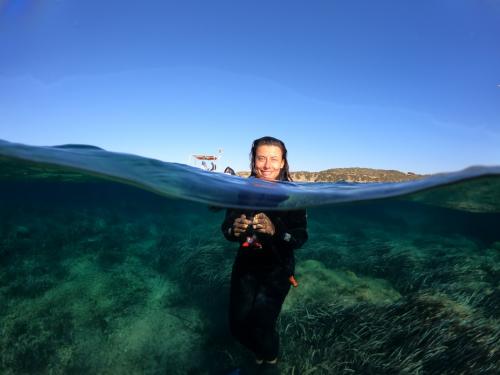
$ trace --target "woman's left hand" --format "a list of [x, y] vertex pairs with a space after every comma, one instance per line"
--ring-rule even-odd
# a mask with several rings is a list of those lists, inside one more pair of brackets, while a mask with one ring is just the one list
[[253, 223], [252, 222], [253, 227], [256, 232], [263, 233], [271, 235], [271, 236], [275, 234], [275, 226], [267, 215], [263, 213], [259, 213], [254, 216]]

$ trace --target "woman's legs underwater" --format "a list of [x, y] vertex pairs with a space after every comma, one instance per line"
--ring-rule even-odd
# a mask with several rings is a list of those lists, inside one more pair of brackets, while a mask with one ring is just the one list
[[269, 272], [251, 272], [247, 270], [243, 270], [238, 267], [233, 267], [230, 296], [229, 315], [230, 330], [234, 337], [255, 354], [257, 358], [270, 362], [277, 358], [279, 351], [279, 336], [276, 330], [276, 322], [285, 298], [291, 288], [288, 279], [288, 271], [280, 267], [275, 268]]

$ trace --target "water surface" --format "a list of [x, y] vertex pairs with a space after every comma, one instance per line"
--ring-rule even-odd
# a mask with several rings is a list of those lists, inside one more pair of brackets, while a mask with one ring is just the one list
[[63, 374], [74, 373], [125, 374], [220, 374], [253, 360], [230, 336], [226, 323], [229, 276], [237, 245], [226, 241], [219, 230], [225, 210], [213, 207], [234, 206], [273, 209], [308, 208], [309, 241], [296, 253], [298, 286], [287, 297], [279, 322], [281, 338], [281, 369], [283, 374], [458, 374], [494, 374], [499, 367], [500, 271], [500, 167], [479, 167], [414, 182], [395, 184], [277, 184], [201, 171], [193, 168], [85, 146], [35, 147], [0, 141], [0, 374]]

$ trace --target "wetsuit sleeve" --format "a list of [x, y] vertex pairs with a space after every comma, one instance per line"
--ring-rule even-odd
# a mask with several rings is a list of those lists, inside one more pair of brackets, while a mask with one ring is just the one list
[[274, 220], [275, 232], [273, 239], [276, 245], [282, 248], [287, 248], [292, 250], [300, 248], [308, 239], [307, 226], [307, 215], [306, 210], [296, 210], [292, 211], [289, 211], [287, 217], [278, 217]]
[[241, 213], [232, 209], [227, 209], [226, 212], [225, 218], [221, 226], [221, 229], [224, 235], [227, 240], [237, 242], [235, 241], [240, 241], [240, 238], [235, 236], [232, 232], [232, 227], [235, 219], [239, 217]]

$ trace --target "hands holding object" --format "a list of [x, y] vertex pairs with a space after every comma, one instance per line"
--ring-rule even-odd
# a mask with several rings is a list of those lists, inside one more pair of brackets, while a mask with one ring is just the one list
[[271, 235], [271, 236], [275, 234], [275, 226], [267, 215], [263, 213], [258, 213], [251, 218], [247, 218], [243, 214], [233, 222], [233, 232], [236, 237], [238, 237], [242, 234], [246, 233], [249, 229], [249, 225], [254, 232], [258, 233], [262, 233]]

